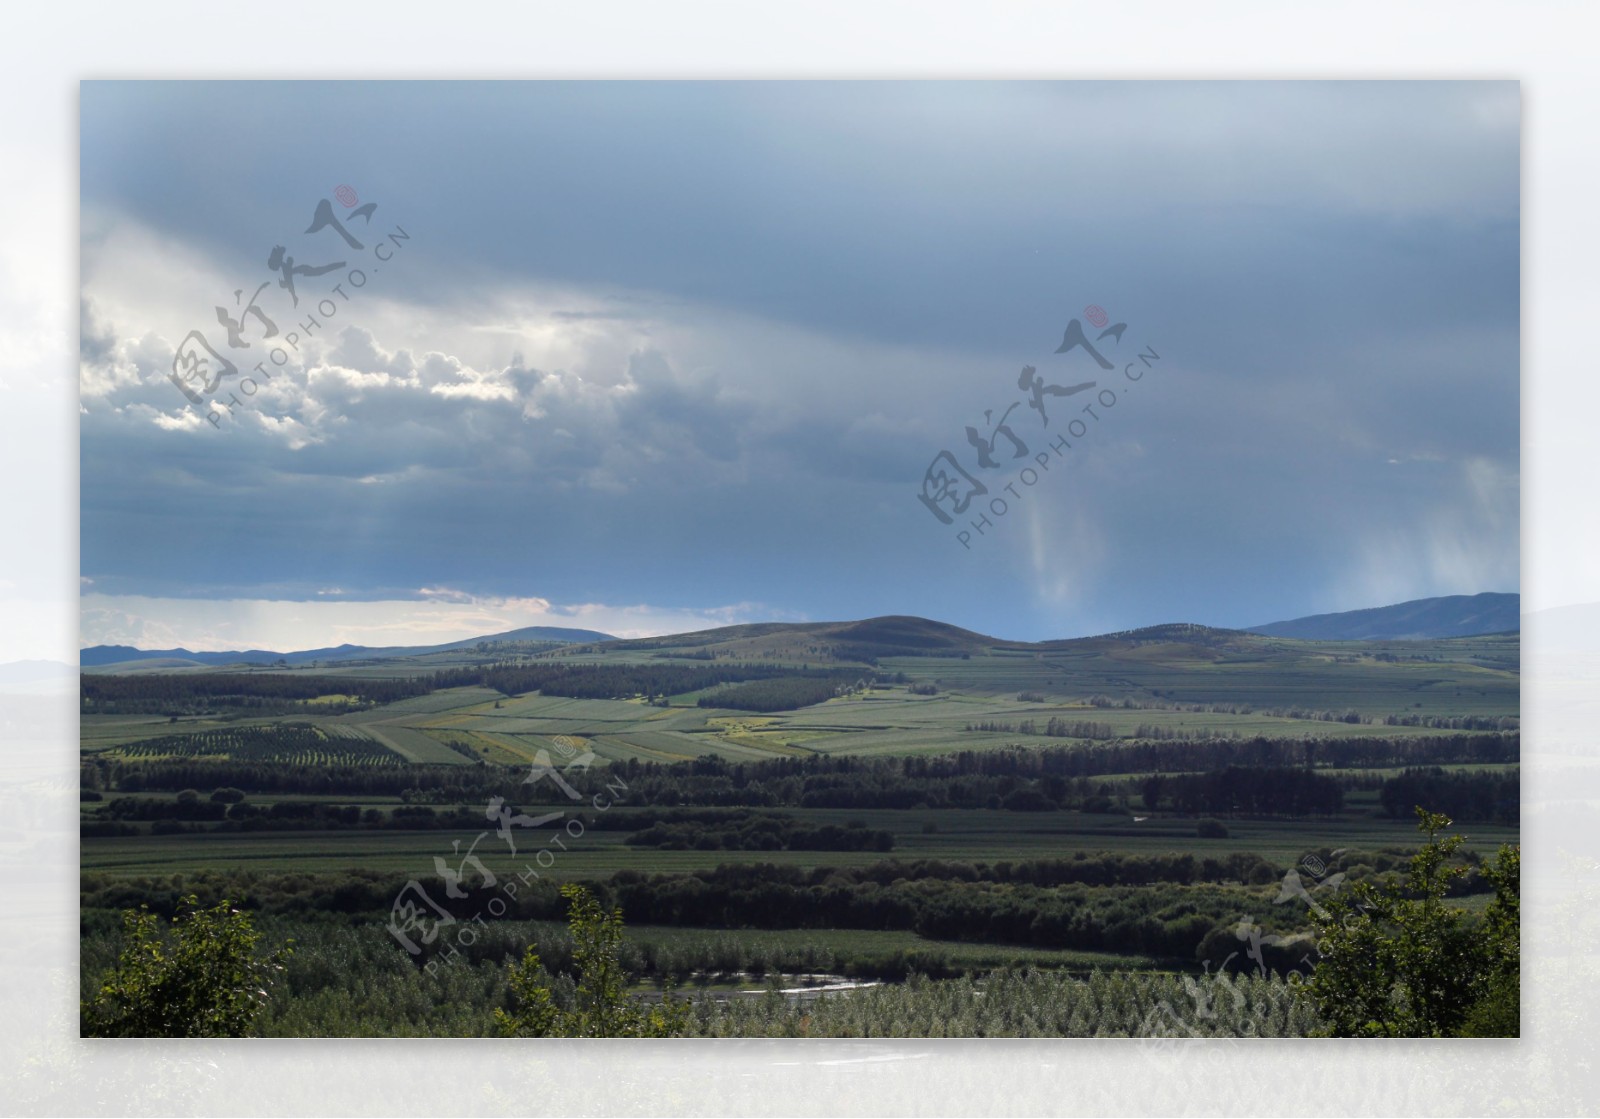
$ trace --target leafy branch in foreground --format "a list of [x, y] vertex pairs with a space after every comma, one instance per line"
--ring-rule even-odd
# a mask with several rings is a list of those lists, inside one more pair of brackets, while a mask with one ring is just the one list
[[669, 988], [658, 1005], [648, 1005], [626, 995], [626, 974], [619, 957], [623, 929], [621, 909], [604, 910], [589, 891], [580, 885], [569, 883], [561, 887], [561, 895], [568, 900], [576, 987], [570, 1007], [558, 1004], [550, 976], [531, 945], [520, 962], [511, 965], [508, 976], [513, 1009], [495, 1008], [495, 1020], [501, 1035], [514, 1037], [670, 1037], [685, 1034], [689, 1024], [689, 1003], [673, 999]]
[[95, 996], [80, 1001], [80, 1025], [82, 1036], [117, 1037], [247, 1037], [268, 996], [267, 991], [293, 950], [291, 944], [260, 958], [255, 953], [260, 936], [248, 917], [225, 900], [213, 908], [201, 908], [196, 896], [190, 894], [169, 927], [146, 907], [123, 912], [124, 942], [116, 967], [105, 976]]
[[1520, 848], [1504, 845], [1483, 872], [1497, 893], [1480, 922], [1470, 921], [1465, 910], [1443, 904], [1450, 882], [1467, 870], [1448, 861], [1464, 841], [1462, 836], [1440, 837], [1450, 819], [1418, 808], [1419, 827], [1429, 838], [1411, 859], [1404, 882], [1360, 883], [1340, 893], [1315, 916], [1320, 958], [1306, 985], [1332, 1035], [1432, 1037], [1458, 1035], [1517, 1036], [1519, 1031], [1519, 917]]

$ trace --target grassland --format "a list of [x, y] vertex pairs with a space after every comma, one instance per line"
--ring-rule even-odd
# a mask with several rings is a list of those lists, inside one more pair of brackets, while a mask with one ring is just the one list
[[[593, 751], [598, 760], [680, 763], [711, 756], [737, 762], [812, 755], [912, 755], [1071, 743], [1039, 733], [1051, 719], [1099, 724], [1120, 740], [1144, 736], [1273, 738], [1434, 735], [1452, 733], [1443, 727], [1387, 725], [1385, 720], [1516, 719], [1520, 697], [1516, 635], [1413, 642], [1309, 642], [1183, 627], [1033, 646], [1010, 645], [934, 623], [892, 619], [880, 624], [739, 627], [671, 638], [541, 651], [536, 659], [576, 663], [703, 664], [706, 656], [792, 663], [795, 667], [845, 664], [876, 649], [877, 673], [904, 682], [872, 687], [799, 710], [758, 715], [697, 705], [701, 692], [666, 697], [661, 707], [635, 699], [576, 699], [538, 694], [508, 695], [480, 686], [449, 688], [359, 711], [319, 715], [319, 702], [294, 715], [252, 717], [247, 711], [167, 719], [146, 714], [85, 716], [82, 751], [121, 759], [141, 756], [151, 742], [194, 740], [193, 752], [253, 728], [319, 735], [330, 759], [371, 762], [382, 753], [399, 762], [518, 767], [574, 749]], [[1204, 843], [1157, 819], [1138, 824], [1067, 813], [1041, 820], [1007, 813], [919, 813], [911, 810], [866, 821], [896, 834], [896, 852], [990, 859], [1115, 845], [1139, 850]], [[332, 835], [319, 842], [306, 835], [140, 836], [85, 841], [84, 869], [314, 862], [408, 868], [449, 842], [435, 834]], [[417, 657], [293, 670], [333, 679], [392, 678], [485, 661], [467, 649]], [[606, 833], [593, 833], [566, 863], [573, 874], [606, 873], [647, 857]], [[1405, 827], [1370, 820], [1359, 807], [1349, 818], [1317, 824], [1330, 844], [1404, 841]], [[1233, 841], [1290, 858], [1305, 825], [1240, 822]], [[649, 865], [675, 869], [707, 866], [708, 853], [654, 851]]]
[[[1022, 651], [996, 647], [959, 657], [885, 657], [879, 672], [904, 675], [910, 684], [874, 687], [796, 711], [758, 715], [697, 706], [701, 692], [669, 697], [665, 708], [634, 700], [592, 700], [540, 695], [506, 696], [481, 687], [451, 688], [363, 711], [326, 716], [313, 713], [225, 721], [212, 717], [90, 716], [83, 722], [82, 749], [101, 751], [155, 737], [213, 731], [225, 725], [302, 723], [372, 740], [407, 761], [470, 765], [470, 759], [444, 743], [460, 742], [485, 761], [509, 765], [527, 763], [557, 735], [579, 738], [603, 760], [686, 761], [712, 754], [736, 761], [808, 754], [916, 754], [1060, 742], [1040, 733], [976, 730], [982, 724], [1043, 727], [1051, 718], [1107, 724], [1115, 737], [1337, 737], [1448, 734], [1449, 727], [1391, 724], [1385, 720], [1516, 720], [1520, 691], [1513, 640], [1495, 637], [1412, 643], [1400, 654], [1379, 646], [1253, 638], [1203, 656], [1170, 642], [1107, 644], [1098, 638], [1093, 649]], [[671, 658], [672, 650], [574, 654], [575, 661], [639, 663]], [[938, 688], [935, 695], [913, 694], [910, 683]], [[391, 666], [391, 674], [414, 673], [414, 664]]]
[[[907, 861], [920, 858], [992, 862], [1056, 857], [1107, 850], [1136, 854], [1190, 853], [1200, 856], [1249, 851], [1287, 868], [1309, 852], [1343, 848], [1400, 850], [1416, 842], [1412, 824], [1368, 815], [1359, 809], [1329, 820], [1230, 820], [1228, 839], [1198, 839], [1193, 819], [1151, 818], [1135, 824], [1131, 817], [1076, 813], [1035, 814], [984, 810], [902, 810], [791, 809], [787, 812], [811, 824], [859, 822], [893, 833], [896, 845], [890, 855], [867, 851], [774, 851], [742, 856], [726, 851], [642, 849], [625, 845], [626, 832], [589, 829], [553, 854], [562, 877], [593, 878], [624, 870], [691, 872], [739, 860], [806, 867], [867, 865], [891, 857]], [[450, 856], [453, 840], [469, 847], [478, 831], [430, 831], [205, 833], [82, 839], [80, 868], [121, 877], [193, 872], [205, 869], [255, 870], [262, 873], [323, 872], [363, 869], [403, 875], [431, 874], [434, 856]], [[542, 840], [519, 843], [519, 859], [492, 835], [477, 849], [489, 867], [501, 876], [521, 871], [536, 852], [549, 846], [549, 831]], [[1517, 829], [1488, 825], [1465, 827], [1470, 849], [1489, 855], [1501, 842], [1517, 842]], [[393, 807], [392, 798], [301, 797], [288, 799]]]

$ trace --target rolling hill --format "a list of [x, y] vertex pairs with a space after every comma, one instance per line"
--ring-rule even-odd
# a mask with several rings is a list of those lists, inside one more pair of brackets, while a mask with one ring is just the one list
[[1250, 627], [1247, 631], [1263, 635], [1315, 640], [1419, 640], [1517, 632], [1521, 629], [1519, 593], [1483, 593], [1414, 600], [1383, 607], [1317, 615]]
[[274, 664], [281, 660], [292, 666], [313, 662], [417, 656], [473, 647], [481, 643], [492, 644], [579, 643], [614, 641], [613, 636], [596, 631], [555, 627], [525, 627], [520, 629], [438, 645], [401, 647], [370, 647], [345, 644], [339, 646], [284, 653], [261, 650], [198, 652], [185, 649], [145, 650], [123, 645], [98, 645], [80, 650], [80, 666], [86, 668], [155, 660], [164, 661], [163, 667], [221, 666], [235, 664]]

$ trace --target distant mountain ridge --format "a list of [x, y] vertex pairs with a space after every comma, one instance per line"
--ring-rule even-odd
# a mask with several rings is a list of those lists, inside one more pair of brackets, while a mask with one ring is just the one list
[[1487, 592], [1469, 596], [1461, 595], [1419, 599], [1383, 607], [1317, 615], [1246, 628], [1246, 632], [1269, 636], [1316, 640], [1404, 640], [1477, 636], [1494, 633], [1521, 632], [1520, 594]]
[[340, 646], [284, 653], [262, 650], [199, 652], [186, 649], [146, 650], [124, 645], [98, 645], [80, 650], [80, 666], [87, 668], [138, 661], [165, 660], [193, 665], [272, 664], [281, 660], [293, 666], [316, 661], [335, 661], [381, 657], [413, 656], [469, 648], [481, 642], [561, 642], [574, 644], [617, 640], [612, 635], [589, 630], [554, 627], [525, 627], [511, 631], [436, 645], [421, 646], [371, 647], [346, 644]]
[[995, 648], [1046, 652], [1082, 645], [1174, 643], [1198, 648], [1223, 646], [1250, 635], [1311, 640], [1418, 640], [1520, 632], [1520, 595], [1490, 592], [1471, 596], [1452, 596], [1415, 600], [1383, 607], [1318, 615], [1233, 630], [1182, 622], [1102, 635], [1035, 642], [1005, 641], [946, 623], [910, 616], [886, 616], [846, 622], [752, 623], [650, 638], [622, 639], [597, 631], [551, 627], [530, 627], [437, 645], [381, 647], [349, 645], [284, 653], [264, 650], [197, 652], [186, 649], [146, 650], [124, 645], [99, 645], [80, 650], [81, 669], [128, 664], [154, 669], [245, 664], [299, 666], [311, 663], [417, 656], [467, 649], [482, 643], [557, 642], [578, 646], [606, 643], [620, 652], [671, 648], [718, 649], [720, 655], [768, 656], [792, 645], [795, 655], [867, 655], [958, 656]]

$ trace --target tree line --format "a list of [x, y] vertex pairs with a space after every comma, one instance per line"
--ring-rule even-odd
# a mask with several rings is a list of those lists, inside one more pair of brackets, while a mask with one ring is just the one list
[[852, 821], [842, 826], [835, 824], [810, 825], [784, 814], [757, 812], [740, 812], [718, 819], [676, 819], [669, 815], [635, 832], [625, 840], [626, 845], [670, 850], [793, 851], [888, 851], [894, 848], [894, 835], [887, 830], [867, 828], [863, 822]]
[[[224, 706], [265, 714], [306, 709], [306, 701], [333, 695], [351, 696], [351, 707], [386, 704], [448, 688], [480, 686], [511, 696], [533, 692], [570, 698], [603, 699], [671, 696], [729, 684], [783, 677], [835, 683], [858, 674], [848, 670], [799, 668], [728, 661], [709, 666], [654, 663], [627, 664], [499, 663], [442, 670], [401, 678], [372, 678], [280, 672], [108, 675], [80, 674], [81, 710], [86, 714], [198, 714]], [[336, 714], [340, 706], [323, 704], [316, 709]]]
[[[224, 706], [266, 713], [305, 709], [305, 701], [332, 695], [349, 695], [358, 701], [351, 706], [381, 705], [429, 693], [433, 687], [425, 678], [377, 679], [284, 673], [222, 673], [114, 675], [80, 674], [81, 707], [84, 714], [192, 714]], [[317, 709], [337, 713], [339, 707], [322, 705]]]
[[1168, 809], [1183, 814], [1307, 817], [1336, 815], [1343, 807], [1343, 791], [1338, 779], [1303, 769], [1275, 768], [1254, 769], [1231, 766], [1222, 770], [1204, 774], [1152, 775], [1140, 782], [1141, 795], [1148, 810]]
[[1515, 825], [1520, 817], [1520, 771], [1447, 771], [1439, 767], [1409, 769], [1385, 781], [1378, 792], [1384, 813], [1392, 818], [1407, 818], [1419, 806], [1431, 812], [1441, 814], [1458, 823], [1493, 823]]
[[860, 677], [858, 672], [830, 670], [816, 675], [802, 676], [787, 676], [746, 682], [720, 688], [698, 699], [698, 706], [761, 712], [794, 710], [820, 703], [851, 690]]
[[704, 666], [648, 662], [633, 664], [572, 664], [552, 663], [504, 664], [443, 670], [431, 677], [435, 688], [478, 685], [510, 695], [519, 695], [537, 691], [542, 694], [585, 699], [615, 699], [664, 697], [708, 689], [720, 685], [786, 677], [837, 680], [841, 672], [836, 669], [796, 669], [792, 667], [731, 661]]
[[[956, 807], [1043, 810], [1064, 807], [1105, 811], [1117, 790], [1095, 776], [1132, 773], [1213, 775], [1231, 770], [1271, 770], [1278, 793], [1248, 793], [1248, 803], [1320, 804], [1307, 790], [1326, 787], [1289, 774], [1314, 768], [1358, 769], [1505, 763], [1517, 761], [1517, 734], [1485, 733], [1398, 738], [1201, 740], [1185, 742], [1120, 742], [885, 757], [817, 755], [733, 762], [712, 755], [674, 764], [629, 760], [567, 773], [564, 778], [585, 797], [605, 791], [608, 782], [623, 781], [629, 804], [717, 807], [898, 809]], [[80, 787], [93, 791], [137, 792], [234, 787], [248, 792], [409, 797], [413, 801], [454, 804], [517, 794], [519, 770], [497, 766], [282, 764], [231, 760], [179, 759], [133, 762], [91, 757], [80, 762]], [[1203, 782], [1170, 786], [1185, 793], [1183, 803], [1208, 813], [1229, 809], [1204, 807], [1222, 797]], [[1252, 779], [1238, 776], [1226, 780], [1230, 789]]]

